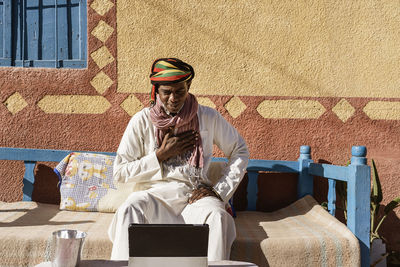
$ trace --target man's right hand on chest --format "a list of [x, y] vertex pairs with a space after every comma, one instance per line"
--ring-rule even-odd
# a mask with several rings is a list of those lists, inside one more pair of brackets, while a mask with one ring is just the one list
[[191, 130], [174, 135], [170, 132], [166, 134], [160, 147], [156, 151], [156, 155], [160, 163], [170, 158], [184, 153], [194, 148], [197, 141], [199, 137], [199, 133], [195, 131]]

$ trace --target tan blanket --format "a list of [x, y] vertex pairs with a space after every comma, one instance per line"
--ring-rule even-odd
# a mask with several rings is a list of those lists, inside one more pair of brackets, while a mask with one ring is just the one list
[[14, 267], [15, 266], [33, 266], [43, 261], [48, 261], [50, 252], [51, 236], [52, 232], [61, 229], [74, 229], [84, 231], [88, 233], [84, 245], [82, 259], [110, 259], [112, 244], [107, 235], [107, 229], [113, 217], [113, 213], [60, 211], [58, 205], [43, 204], [34, 202], [18, 202], [10, 203], [0, 202], [0, 266]]
[[[238, 212], [238, 216], [235, 220], [237, 231], [237, 238], [233, 245], [231, 259], [235, 260], [252, 262], [261, 267], [270, 266], [360, 266], [360, 254], [358, 241], [345, 225], [341, 223], [324, 210], [312, 197], [308, 196], [299, 200], [287, 207], [276, 212], [269, 213], [259, 212]], [[113, 217], [113, 213], [64, 211], [60, 211], [58, 206], [31, 202], [22, 202], [8, 203], [0, 202], [0, 266], [33, 266], [43, 261], [49, 261], [51, 232], [62, 229], [77, 229], [88, 233], [83, 250], [82, 259], [109, 259], [111, 252], [112, 244], [107, 237], [107, 229]]]
[[237, 232], [237, 238], [232, 249], [231, 259], [238, 260], [249, 261], [255, 263], [260, 267], [269, 266], [345, 266], [353, 267], [360, 266], [360, 252], [358, 240], [345, 225], [340, 222], [323, 209], [311, 196], [306, 196], [287, 207], [271, 213], [257, 212], [238, 212], [238, 217], [236, 218]]

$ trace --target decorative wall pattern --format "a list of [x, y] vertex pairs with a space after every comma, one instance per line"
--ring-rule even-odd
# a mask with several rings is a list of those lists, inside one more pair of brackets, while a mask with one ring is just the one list
[[110, 103], [105, 98], [101, 96], [73, 95], [69, 95], [55, 96], [47, 95], [38, 102], [38, 107], [46, 113], [53, 113], [76, 114], [102, 114], [110, 107]]
[[257, 110], [264, 118], [281, 119], [287, 118], [294, 119], [317, 119], [325, 112], [325, 108], [317, 101], [311, 100], [265, 100], [258, 106]]
[[92, 4], [89, 6], [93, 9], [100, 15], [103, 16], [114, 6], [114, 3], [108, 0], [93, 0]]
[[377, 101], [376, 101], [370, 101], [364, 108], [363, 110], [371, 120], [400, 120], [400, 102]]
[[[77, 95], [67, 95], [51, 96], [49, 95], [44, 97], [36, 105], [46, 113], [81, 114], [101, 114], [107, 111], [111, 106], [110, 102], [105, 98], [101, 96]], [[316, 100], [286, 100], [264, 100], [257, 106], [256, 110], [264, 119], [319, 119], [327, 110]], [[400, 102], [392, 101], [369, 101], [361, 111], [372, 120], [400, 120]], [[331, 110], [343, 123], [347, 122], [349, 118], [353, 116], [356, 110], [346, 99], [341, 99]], [[28, 105], [24, 98], [17, 91], [3, 102], [6, 108], [14, 115], [22, 110]], [[103, 94], [114, 82], [104, 72], [100, 71], [90, 82], [99, 94]], [[144, 104], [134, 95], [130, 95], [119, 105], [131, 116], [147, 105], [146, 100]], [[223, 106], [234, 119], [246, 110], [247, 106], [242, 102], [238, 96], [234, 96]], [[213, 108], [217, 107], [211, 99], [206, 97], [198, 97], [199, 103]]]
[[8, 110], [10, 112], [14, 115], [23, 109], [28, 105], [27, 103], [21, 95], [17, 92], [16, 92], [13, 94], [5, 100], [4, 104]]
[[345, 99], [341, 99], [332, 109], [333, 112], [337, 115], [340, 120], [345, 123], [354, 113], [355, 112], [355, 108]]
[[[154, 38], [153, 34], [147, 34], [142, 31], [136, 32], [136, 28], [151, 28], [151, 16], [140, 16], [134, 17], [124, 14], [132, 11], [135, 15], [138, 8], [150, 13], [158, 13], [162, 11], [173, 14], [171, 6], [175, 1], [167, 1], [155, 7], [151, 0], [148, 4], [131, 1], [120, 1], [116, 4], [118, 27], [118, 63], [119, 67], [117, 77], [119, 83], [117, 91], [121, 93], [128, 92], [146, 93], [149, 87], [146, 74], [142, 72], [147, 68], [132, 61], [132, 38], [140, 39], [145, 36], [144, 43], [147, 37]], [[387, 97], [396, 97], [399, 90], [383, 90], [368, 89], [353, 94], [351, 88], [344, 90], [338, 90], [334, 87], [318, 92], [306, 92], [314, 89], [309, 86], [292, 95], [297, 99], [283, 99], [265, 100], [260, 103], [256, 109], [259, 115], [266, 119], [318, 119], [326, 110], [318, 101], [318, 97], [313, 100], [297, 98], [308, 95], [325, 97], [345, 95], [351, 96], [362, 95], [367, 96], [380, 94]], [[115, 4], [109, 0], [95, 0], [89, 5], [99, 16], [95, 26], [90, 34], [102, 42], [102, 46], [94, 51], [89, 51], [90, 56], [97, 66], [99, 70], [90, 81], [91, 86], [96, 90], [99, 95], [104, 95], [115, 82], [102, 69], [116, 60], [107, 46], [107, 42], [115, 29], [102, 19], [111, 9], [115, 8]], [[112, 105], [103, 97], [76, 94], [75, 95], [46, 96], [36, 104], [46, 113], [83, 114], [102, 114]], [[361, 110], [372, 120], [400, 120], [400, 101], [378, 101], [372, 100]], [[251, 90], [247, 92], [225, 86], [223, 91], [215, 90], [210, 94], [217, 94], [232, 95], [231, 99], [223, 106], [233, 118], [237, 118], [247, 107], [240, 99], [239, 91], [248, 96], [259, 95]], [[344, 97], [331, 109], [344, 124], [355, 114], [355, 109]], [[221, 1], [215, 0], [220, 11], [215, 12], [222, 12], [222, 7], [227, 8], [227, 12], [243, 17], [249, 12], [264, 13], [270, 15], [277, 15], [274, 10], [256, 10], [246, 5], [244, 1], [240, 1], [236, 4], [246, 9], [243, 14], [237, 14], [238, 10], [225, 6]], [[28, 105], [20, 94], [16, 93], [7, 99], [3, 103], [12, 114], [16, 114]], [[119, 105], [131, 116], [148, 103], [142, 103], [134, 95], [130, 95]], [[213, 25], [206, 23], [214, 17], [204, 18], [203, 24], [196, 24], [198, 21], [192, 17], [188, 16], [180, 19], [199, 27], [200, 32], [195, 34], [202, 34], [204, 30]], [[204, 76], [202, 64], [199, 68], [199, 76], [194, 83], [194, 93], [210, 93], [203, 90], [205, 81], [195, 82]], [[238, 63], [243, 64], [237, 69], [231, 70], [240, 74], [250, 72], [245, 65], [257, 63], [249, 57], [251, 62], [246, 63], [239, 59]], [[179, 26], [182, 22], [177, 21], [172, 24], [172, 30], [183, 34], [188, 33]], [[231, 21], [232, 27], [228, 31], [245, 31], [247, 23], [240, 26]], [[202, 98], [199, 102], [215, 108], [217, 106], [208, 98]], [[197, 11], [190, 9], [190, 12], [210, 11], [210, 6], [200, 4]], [[294, 18], [289, 14], [283, 14], [288, 27]], [[260, 71], [260, 75], [273, 77], [267, 67]], [[213, 51], [215, 44], [205, 42], [204, 49]], [[299, 24], [308, 24], [312, 18], [307, 16], [303, 21], [295, 21]], [[232, 60], [224, 58], [219, 55], [219, 60], [228, 64], [232, 64]], [[183, 49], [188, 43], [180, 41], [176, 44], [187, 54]], [[287, 94], [286, 88], [283, 84], [280, 91], [277, 95]], [[328, 29], [332, 29], [330, 25], [320, 27], [321, 34]], [[282, 30], [282, 26], [278, 23], [270, 26]], [[68, 107], [73, 99], [78, 107]], [[365, 11], [365, 7], [360, 5], [357, 12]], [[266, 95], [271, 95], [271, 91], [260, 90]], [[274, 48], [273, 44], [266, 45], [267, 49]], [[312, 11], [316, 8], [305, 6], [308, 10]], [[391, 33], [387, 33], [385, 39], [391, 38]], [[208, 68], [213, 68], [211, 59]], [[231, 33], [232, 38], [235, 39], [236, 33]], [[320, 61], [327, 61], [325, 57], [321, 57]], [[236, 78], [231, 85], [236, 86]], [[146, 53], [148, 54], [155, 48], [153, 47]], [[381, 26], [386, 26], [388, 22], [384, 22]], [[171, 49], [171, 53], [176, 53], [175, 49]], [[222, 51], [229, 52], [229, 47]], [[101, 105], [94, 110], [94, 105]], [[250, 35], [248, 41], [255, 37]], [[151, 64], [147, 57], [145, 62]], [[139, 24], [132, 27], [133, 22]], [[325, 13], [319, 16], [329, 16]], [[263, 55], [263, 48], [259, 51]], [[369, 19], [363, 18], [366, 23]], [[336, 9], [332, 5], [330, 9]], [[139, 49], [145, 49], [140, 45]], [[220, 87], [217, 81], [216, 87]], [[262, 4], [257, 2], [256, 6]], [[144, 77], [139, 78], [138, 74]], [[271, 50], [276, 52], [276, 48]], [[313, 63], [318, 65], [318, 61]]]

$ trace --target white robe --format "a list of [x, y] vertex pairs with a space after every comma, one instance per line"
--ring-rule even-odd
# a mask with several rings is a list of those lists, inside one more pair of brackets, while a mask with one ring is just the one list
[[[204, 159], [204, 165], [201, 175], [203, 183], [212, 184], [223, 200], [223, 202], [213, 197], [207, 197], [199, 200], [192, 204], [186, 203], [192, 189], [187, 173], [182, 167], [168, 168], [164, 165], [160, 165], [155, 153], [156, 148], [155, 129], [150, 119], [150, 111], [148, 107], [133, 115], [125, 131], [118, 149], [114, 165], [114, 179], [119, 182], [136, 182], [136, 190], [142, 190], [131, 194], [121, 207], [117, 211], [109, 228], [109, 235], [113, 243], [111, 260], [125, 260], [129, 259], [128, 250], [128, 233], [127, 228], [130, 223], [192, 223], [197, 224], [208, 223], [210, 228], [208, 256], [209, 260], [220, 260], [229, 259], [230, 249], [236, 235], [234, 221], [224, 208], [225, 204], [232, 196], [243, 176], [247, 166], [249, 154], [246, 144], [235, 128], [226, 121], [218, 112], [211, 108], [199, 105], [198, 113], [200, 134], [202, 140]], [[217, 145], [229, 160], [221, 178], [217, 182], [213, 181], [207, 176], [213, 152], [213, 144]]]

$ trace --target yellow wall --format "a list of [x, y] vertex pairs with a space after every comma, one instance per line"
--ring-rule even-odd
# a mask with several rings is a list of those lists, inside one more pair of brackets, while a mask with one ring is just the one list
[[145, 93], [149, 92], [148, 75], [150, 66], [155, 57], [178, 57], [195, 65], [198, 75], [193, 83], [194, 93], [221, 95], [324, 97], [371, 97], [400, 98], [400, 1], [374, 1], [368, 0], [320, 1], [204, 0], [162, 0], [131, 1], [117, 0], [118, 80], [118, 92]]

